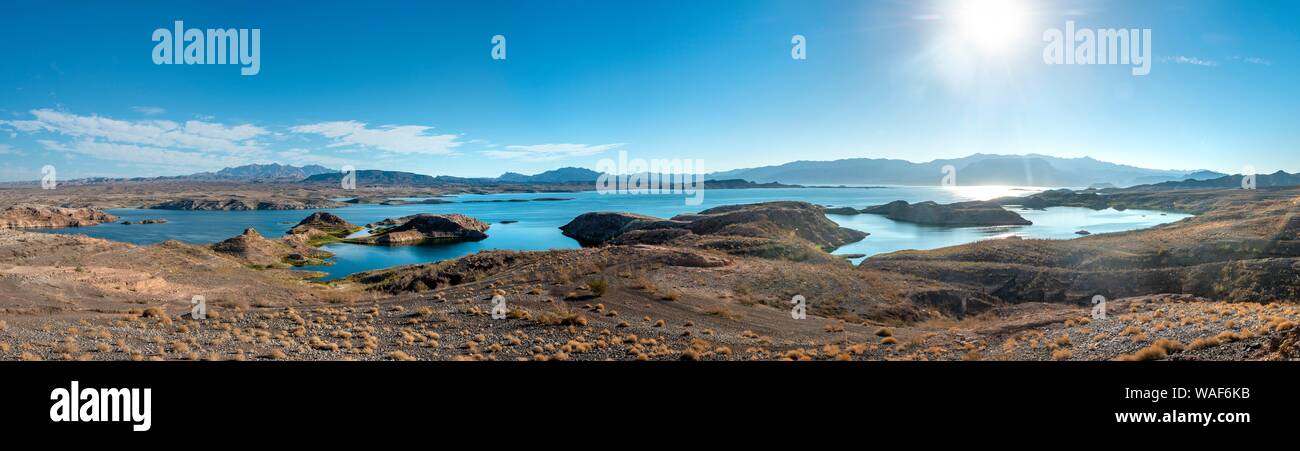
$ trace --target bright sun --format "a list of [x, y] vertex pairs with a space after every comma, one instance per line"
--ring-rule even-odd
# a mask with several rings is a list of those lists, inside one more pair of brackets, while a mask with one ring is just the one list
[[986, 52], [997, 53], [1004, 51], [1018, 39], [1022, 37], [1026, 23], [1027, 14], [1022, 0], [957, 0], [955, 7], [956, 20], [963, 38], [976, 47]]

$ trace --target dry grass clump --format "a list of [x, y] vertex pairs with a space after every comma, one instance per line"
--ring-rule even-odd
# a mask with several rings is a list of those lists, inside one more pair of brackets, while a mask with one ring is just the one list
[[1055, 345], [1059, 347], [1071, 346], [1071, 340], [1069, 336], [1063, 334], [1054, 341]]
[[395, 350], [388, 354], [389, 358], [394, 360], [401, 361], [413, 361], [417, 359], [404, 352], [399, 350]]
[[1166, 358], [1168, 355], [1167, 351], [1163, 348], [1152, 345], [1141, 349], [1133, 354], [1121, 356], [1115, 359], [1118, 361], [1143, 361], [1158, 360]]
[[536, 321], [541, 324], [545, 325], [580, 326], [586, 326], [588, 322], [587, 318], [579, 312], [573, 311], [550, 312], [548, 311], [536, 315]]
[[1172, 339], [1161, 338], [1151, 345], [1141, 349], [1133, 354], [1118, 357], [1116, 361], [1141, 361], [1160, 360], [1168, 357], [1169, 355], [1181, 352], [1187, 347], [1182, 343]]
[[712, 307], [705, 310], [704, 313], [711, 316], [716, 316], [730, 320], [736, 320], [739, 316], [735, 313], [725, 307]]
[[1062, 348], [1052, 352], [1051, 357], [1055, 360], [1069, 360], [1072, 356], [1072, 352], [1070, 349], [1066, 349]]
[[893, 329], [886, 327], [880, 327], [875, 333], [876, 336], [883, 337], [893, 337]]
[[1165, 338], [1160, 338], [1150, 346], [1164, 349], [1167, 354], [1173, 354], [1181, 352], [1187, 347], [1182, 343], [1178, 341]]
[[597, 279], [587, 282], [587, 286], [596, 297], [600, 297], [605, 295], [607, 293], [609, 286], [607, 281], [603, 279]]

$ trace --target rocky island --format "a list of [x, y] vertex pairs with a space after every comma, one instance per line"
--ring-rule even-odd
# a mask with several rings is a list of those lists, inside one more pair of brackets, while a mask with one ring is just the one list
[[345, 242], [359, 244], [392, 245], [409, 245], [481, 240], [487, 238], [486, 232], [490, 225], [471, 217], [460, 214], [418, 214], [395, 220], [386, 220], [391, 226], [376, 231], [369, 236], [345, 239]]
[[340, 240], [355, 232], [362, 230], [363, 228], [350, 223], [335, 214], [327, 212], [315, 212], [288, 230], [287, 235], [302, 235], [306, 241], [314, 245], [319, 245], [327, 242]]
[[867, 233], [841, 227], [826, 218], [819, 207], [805, 202], [782, 201], [753, 204], [716, 207], [694, 214], [679, 215], [667, 220], [638, 214], [611, 212], [598, 212], [582, 214], [561, 228], [562, 232], [586, 246], [645, 244], [683, 246], [715, 250], [738, 255], [780, 255], [797, 259], [822, 257], [825, 252], [865, 238]]
[[912, 204], [902, 200], [863, 209], [862, 213], [883, 215], [893, 220], [928, 225], [953, 226], [992, 226], [1031, 225], [1032, 223], [1014, 212], [1005, 209], [996, 203], [976, 201], [941, 204], [929, 201]]

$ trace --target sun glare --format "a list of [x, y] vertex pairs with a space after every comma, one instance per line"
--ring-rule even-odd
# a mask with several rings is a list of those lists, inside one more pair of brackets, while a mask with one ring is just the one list
[[965, 40], [981, 50], [994, 53], [1002, 52], [1023, 35], [1027, 14], [1022, 0], [957, 0], [955, 7], [955, 17], [962, 36]]

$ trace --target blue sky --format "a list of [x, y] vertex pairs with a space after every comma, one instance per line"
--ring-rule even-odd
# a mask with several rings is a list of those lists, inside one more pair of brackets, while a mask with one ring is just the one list
[[[1007, 0], [1016, 20], [972, 10], [957, 0], [873, 1], [630, 1], [431, 2], [205, 2], [2, 2], [0, 10], [0, 180], [39, 180], [42, 165], [55, 165], [60, 177], [176, 175], [253, 162], [307, 163], [469, 176], [494, 176], [506, 171], [532, 173], [561, 166], [591, 167], [622, 150], [634, 157], [701, 159], [709, 171], [809, 160], [867, 157], [925, 161], [976, 153], [1035, 153], [1096, 159], [1157, 168], [1300, 172], [1300, 70], [1300, 3], [1288, 1], [1077, 1]], [[261, 28], [260, 74], [242, 77], [236, 65], [154, 65], [152, 32], [179, 20], [194, 28]], [[1044, 64], [1043, 30], [1063, 27], [1068, 19], [1082, 28], [1151, 28], [1153, 65], [1148, 76], [1133, 76], [1127, 66]], [[491, 59], [491, 36], [507, 36], [507, 60]], [[807, 60], [791, 59], [791, 36], [806, 36]], [[999, 35], [994, 46], [974, 38]]]

